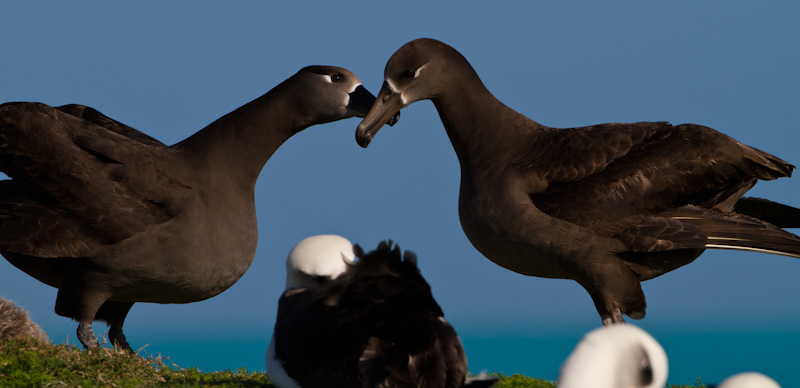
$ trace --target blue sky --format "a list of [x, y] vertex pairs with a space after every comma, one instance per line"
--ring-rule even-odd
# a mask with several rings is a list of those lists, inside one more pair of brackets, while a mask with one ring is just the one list
[[[327, 2], [105, 2], [92, 1], [73, 4], [54, 2], [0, 2], [0, 101], [38, 101], [53, 105], [83, 103], [172, 145], [221, 116], [264, 93], [305, 66], [315, 64], [344, 66], [357, 74], [367, 88], [377, 95], [386, 61], [403, 43], [421, 37], [436, 38], [453, 46], [467, 58], [495, 96], [514, 109], [547, 126], [568, 127], [610, 122], [661, 121], [704, 124], [800, 166], [800, 4], [792, 1], [736, 2], [719, 1], [617, 2], [608, 5], [590, 1], [472, 2], [331, 3]], [[472, 248], [458, 222], [457, 201], [460, 173], [457, 160], [432, 103], [425, 101], [406, 108], [397, 126], [383, 129], [366, 151], [353, 140], [357, 118], [311, 128], [290, 139], [266, 164], [256, 188], [260, 240], [253, 266], [235, 286], [211, 300], [187, 305], [135, 304], [126, 322], [126, 333], [133, 347], [150, 344], [149, 351], [161, 351], [159, 343], [250, 343], [265, 350], [284, 280], [284, 257], [295, 243], [311, 234], [338, 233], [370, 249], [388, 237], [419, 255], [420, 264], [450, 322], [466, 338], [579, 336], [601, 323], [586, 292], [574, 282], [523, 277], [494, 265]], [[725, 251], [709, 251], [694, 263], [643, 285], [648, 301], [648, 318], [637, 323], [659, 338], [690, 332], [787, 333], [783, 345], [800, 348], [800, 261], [784, 257]], [[0, 260], [0, 294], [26, 307], [57, 343], [73, 337], [76, 324], [53, 313], [56, 291]], [[800, 207], [800, 178], [760, 183], [749, 193]], [[555, 378], [553, 369], [521, 372]], [[757, 352], [742, 344], [741, 354]]]

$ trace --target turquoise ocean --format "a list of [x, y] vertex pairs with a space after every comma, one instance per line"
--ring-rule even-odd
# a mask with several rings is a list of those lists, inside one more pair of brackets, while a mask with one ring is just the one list
[[[668, 384], [692, 384], [700, 380], [703, 384], [718, 383], [727, 376], [744, 371], [758, 371], [773, 377], [784, 388], [800, 387], [800, 328], [775, 329], [765, 332], [746, 330], [709, 331], [701, 330], [685, 332], [667, 328], [649, 332], [664, 346], [670, 362]], [[553, 380], [557, 379], [559, 367], [584, 333], [565, 330], [534, 335], [505, 332], [481, 333], [461, 330], [460, 334], [468, 355], [471, 373], [484, 370], [506, 374], [521, 374]], [[236, 370], [243, 367], [251, 371], [265, 369], [265, 352], [269, 342], [270, 333], [236, 333], [233, 339], [222, 341], [217, 338], [204, 341], [181, 342], [164, 338], [150, 337], [151, 342], [139, 354], [168, 356], [168, 362], [184, 368], [195, 367], [204, 371]]]

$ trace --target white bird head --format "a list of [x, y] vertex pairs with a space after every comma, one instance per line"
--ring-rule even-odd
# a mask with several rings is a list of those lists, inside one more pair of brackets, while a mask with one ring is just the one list
[[744, 372], [731, 376], [727, 378], [716, 387], [719, 388], [780, 388], [780, 385], [773, 379], [763, 374], [756, 372]]
[[355, 257], [352, 243], [343, 237], [336, 235], [318, 235], [306, 238], [301, 241], [290, 251], [286, 263], [287, 276], [286, 281], [286, 289], [310, 287], [316, 287], [337, 277], [347, 269], [348, 263], [352, 263]]
[[666, 383], [668, 372], [668, 363], [666, 354], [663, 348], [655, 339], [642, 329], [629, 325], [613, 325], [608, 327], [597, 329], [587, 334], [576, 347], [562, 366], [557, 384], [559, 388], [593, 387], [598, 388], [662, 388]]

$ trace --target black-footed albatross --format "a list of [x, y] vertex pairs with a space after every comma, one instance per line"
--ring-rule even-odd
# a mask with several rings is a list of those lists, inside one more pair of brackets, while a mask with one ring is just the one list
[[266, 357], [267, 372], [272, 383], [281, 388], [315, 387], [490, 387], [498, 380], [492, 376], [480, 376], [466, 379], [467, 359], [461, 342], [452, 326], [444, 319], [442, 311], [432, 296], [430, 287], [419, 272], [414, 253], [407, 251], [403, 254], [392, 242], [383, 242], [373, 251], [366, 253], [357, 245], [338, 235], [320, 235], [305, 238], [292, 249], [286, 261], [287, 278], [286, 290], [280, 297], [276, 322]]
[[262, 96], [224, 116], [188, 138], [170, 147], [87, 106], [69, 105], [55, 108], [39, 103], [7, 103], [0, 106], [0, 170], [12, 179], [0, 181], [0, 253], [14, 266], [58, 290], [55, 313], [78, 321], [77, 337], [87, 349], [98, 344], [91, 325], [95, 319], [109, 323], [109, 341], [131, 351], [122, 330], [125, 317], [135, 302], [170, 303], [190, 303], [210, 298], [229, 288], [246, 272], [254, 257], [257, 241], [254, 189], [257, 177], [269, 158], [287, 138], [310, 126], [365, 114], [375, 100], [352, 72], [339, 67], [313, 66], [303, 69]]
[[800, 210], [766, 200], [739, 198], [760, 179], [768, 180], [790, 176], [794, 166], [774, 156], [748, 146], [708, 127], [691, 124], [673, 126], [665, 122], [616, 123], [566, 129], [548, 128], [520, 114], [498, 101], [485, 87], [467, 60], [453, 48], [433, 39], [420, 39], [407, 43], [391, 56], [385, 68], [385, 80], [376, 102], [355, 133], [359, 145], [366, 147], [385, 120], [415, 101], [430, 99], [435, 105], [461, 165], [459, 212], [462, 229], [475, 248], [496, 264], [525, 275], [575, 280], [589, 292], [604, 323], [624, 322], [622, 313], [636, 319], [644, 318], [646, 302], [639, 282], [657, 277], [693, 261], [707, 248], [751, 250], [800, 258], [800, 238], [779, 228], [800, 227]]

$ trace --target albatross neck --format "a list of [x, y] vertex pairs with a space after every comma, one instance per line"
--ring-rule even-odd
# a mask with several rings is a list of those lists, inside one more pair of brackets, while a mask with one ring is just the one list
[[462, 166], [462, 172], [466, 168], [474, 168], [478, 165], [502, 161], [496, 160], [499, 156], [508, 154], [509, 149], [521, 142], [529, 142], [530, 131], [523, 127], [538, 124], [508, 107], [496, 98], [483, 84], [473, 70], [473, 76], [465, 76], [457, 82], [450, 83], [451, 87], [431, 99], [436, 107], [449, 138]]
[[188, 158], [212, 174], [218, 173], [236, 184], [254, 186], [262, 168], [277, 149], [289, 138], [309, 125], [300, 120], [301, 116], [290, 98], [286, 98], [286, 88], [279, 85], [269, 92], [220, 118], [190, 137], [173, 146], [186, 152]]

